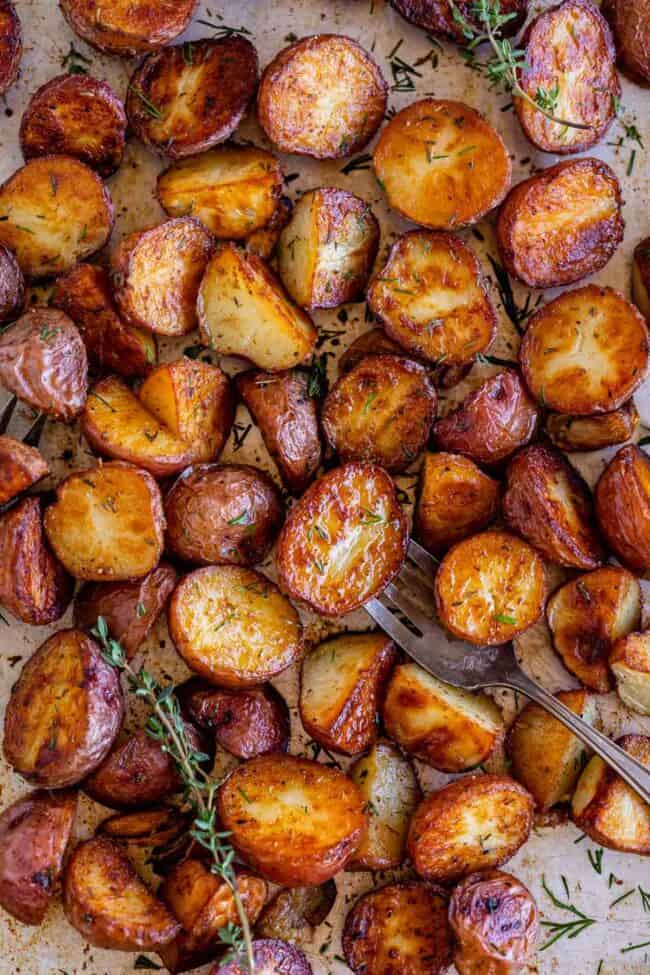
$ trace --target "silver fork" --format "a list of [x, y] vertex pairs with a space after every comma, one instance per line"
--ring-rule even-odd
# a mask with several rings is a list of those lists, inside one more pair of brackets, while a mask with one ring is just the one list
[[[491, 687], [504, 687], [522, 693], [544, 708], [567, 727], [620, 775], [646, 802], [650, 803], [650, 770], [605, 736], [575, 714], [551, 694], [525, 674], [518, 663], [511, 643], [495, 647], [481, 648], [452, 637], [440, 626], [435, 617], [433, 587], [437, 564], [425, 549], [411, 540], [406, 561], [398, 576], [380, 595], [363, 606], [375, 622], [424, 669], [446, 683], [469, 690], [476, 690]], [[402, 613], [405, 622], [397, 616], [396, 612]]]

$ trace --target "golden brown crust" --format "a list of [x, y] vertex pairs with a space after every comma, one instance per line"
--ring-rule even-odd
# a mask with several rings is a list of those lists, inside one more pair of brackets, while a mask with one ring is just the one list
[[49, 473], [49, 466], [38, 450], [8, 436], [0, 435], [0, 505], [4, 505], [22, 492], [35, 484]]
[[646, 320], [650, 322], [650, 236], [637, 244], [634, 251], [632, 269], [632, 291], [633, 299]]
[[498, 508], [500, 484], [486, 474], [470, 459], [462, 455], [444, 452], [426, 452], [421, 470], [418, 497], [414, 517], [414, 530], [421, 543], [433, 554], [440, 554], [456, 542], [485, 528], [494, 517]]
[[0, 94], [4, 94], [15, 81], [19, 73], [22, 54], [22, 32], [21, 23], [15, 8], [14, 3], [9, 0], [5, 0], [0, 11]]
[[642, 449], [634, 445], [629, 445], [620, 449], [598, 479], [594, 494], [596, 515], [600, 529], [609, 547], [623, 563], [633, 569], [643, 572], [650, 568], [650, 460]]
[[619, 696], [626, 706], [643, 715], [650, 715], [650, 630], [640, 633], [631, 633], [616, 640], [609, 655], [609, 664], [616, 680], [616, 689]]
[[256, 925], [256, 934], [264, 938], [279, 938], [284, 941], [307, 947], [311, 944], [315, 928], [325, 920], [335, 903], [337, 892], [335, 882], [331, 880], [319, 886], [300, 887], [279, 891], [265, 907]]
[[545, 432], [554, 445], [565, 451], [572, 452], [599, 450], [609, 446], [622, 443], [632, 438], [639, 422], [639, 416], [632, 399], [616, 410], [611, 412], [593, 416], [582, 416], [548, 413], [545, 422]]
[[[313, 969], [306, 956], [302, 951], [293, 945], [284, 941], [275, 939], [262, 939], [253, 941], [253, 955], [255, 972], [259, 975], [276, 975], [280, 973], [284, 975], [312, 975]], [[239, 958], [221, 963], [218, 969], [219, 975], [245, 975], [249, 969], [244, 960]]]
[[[376, 355], [409, 356], [405, 349], [387, 335], [383, 328], [373, 328], [363, 333], [349, 345], [339, 359], [337, 364], [339, 376], [346, 374], [361, 362], [367, 355]], [[410, 357], [416, 359], [415, 355]]]
[[19, 315], [24, 305], [25, 299], [25, 282], [20, 268], [13, 252], [0, 243], [0, 322], [10, 321]]
[[642, 3], [630, 3], [625, 0], [604, 0], [601, 11], [609, 21], [614, 32], [619, 64], [622, 70], [640, 84], [645, 85], [650, 84], [650, 18], [647, 6]]
[[[392, 6], [407, 20], [431, 34], [452, 40], [464, 47], [467, 45], [467, 39], [459, 23], [454, 19], [452, 7], [447, 0], [390, 0]], [[502, 36], [509, 36], [518, 32], [526, 18], [529, 0], [500, 0], [500, 14], [511, 15], [511, 19], [503, 25]], [[472, 0], [457, 0], [455, 5], [462, 17], [480, 33], [481, 25], [474, 16], [473, 4]]]
[[159, 847], [176, 839], [185, 832], [188, 826], [187, 817], [182, 814], [176, 806], [171, 805], [125, 813], [116, 813], [99, 823], [98, 831], [118, 841], [127, 843], [135, 847]]
[[153, 4], [147, 0], [115, 0], [108, 6], [96, 0], [60, 0], [61, 10], [73, 30], [84, 40], [99, 50], [106, 53], [129, 57], [155, 50], [171, 42], [189, 25], [196, 6], [196, 0], [158, 0]]

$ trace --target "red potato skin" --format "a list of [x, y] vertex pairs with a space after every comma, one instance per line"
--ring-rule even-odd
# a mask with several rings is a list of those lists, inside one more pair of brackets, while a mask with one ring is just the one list
[[0, 8], [0, 94], [6, 92], [18, 77], [22, 55], [22, 29], [19, 17], [11, 0], [4, 0]]
[[621, 69], [637, 83], [646, 87], [650, 85], [650, 18], [647, 6], [643, 2], [636, 3], [625, 0], [603, 0], [601, 10], [613, 28], [618, 57], [618, 62]]
[[188, 27], [196, 8], [197, 0], [119, 0], [107, 6], [99, 0], [58, 0], [62, 13], [75, 33], [100, 52], [128, 57], [146, 53], [164, 46], [172, 41]]
[[599, 526], [607, 544], [624, 564], [639, 572], [645, 572], [650, 566], [650, 460], [643, 450], [634, 444], [621, 448], [602, 473], [595, 488], [595, 510]]
[[[312, 975], [313, 970], [304, 953], [294, 945], [278, 939], [261, 939], [253, 941], [253, 953], [255, 972], [259, 975]], [[249, 970], [245, 962], [235, 958], [235, 960], [219, 963], [210, 971], [209, 975], [245, 975]]]
[[[390, 0], [391, 6], [407, 20], [429, 33], [446, 38], [465, 47], [467, 41], [458, 23], [454, 20], [448, 0]], [[530, 0], [501, 0], [500, 8], [501, 14], [515, 14], [515, 16], [503, 26], [503, 36], [510, 36], [517, 33], [525, 20]], [[479, 27], [472, 15], [473, 0], [458, 0], [456, 6], [463, 17], [470, 23]]]
[[49, 473], [49, 466], [36, 448], [27, 445], [19, 441], [7, 436], [0, 435], [0, 506], [5, 504], [16, 496], [36, 483]]
[[25, 301], [25, 284], [22, 272], [12, 251], [3, 245], [0, 245], [0, 322], [4, 323], [18, 316], [23, 308]]

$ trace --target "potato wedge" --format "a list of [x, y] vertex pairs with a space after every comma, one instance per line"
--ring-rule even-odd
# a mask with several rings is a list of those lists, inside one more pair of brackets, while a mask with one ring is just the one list
[[[297, 947], [281, 940], [271, 939], [261, 939], [253, 942], [253, 955], [255, 972], [259, 975], [276, 975], [280, 973], [284, 975], [312, 975], [313, 970], [304, 953]], [[214, 971], [213, 975], [246, 975], [248, 968], [245, 961], [239, 958], [222, 962]]]
[[77, 807], [77, 794], [70, 790], [62, 790], [57, 793], [32, 792], [13, 803], [0, 814], [0, 906], [24, 924], [37, 925], [43, 922], [48, 907], [59, 881]]
[[32, 159], [10, 176], [0, 187], [0, 243], [14, 251], [23, 275], [34, 280], [62, 273], [103, 247], [109, 239], [113, 227], [114, 213], [110, 194], [98, 175], [79, 160], [70, 156], [54, 155]]
[[425, 98], [399, 111], [383, 128], [373, 154], [374, 170], [392, 208], [408, 219], [432, 229], [450, 230], [475, 223], [500, 203], [508, 191], [511, 180], [511, 161], [501, 136], [479, 112], [459, 101]]
[[634, 250], [632, 268], [632, 291], [633, 299], [646, 320], [650, 322], [650, 237], [641, 241]]
[[191, 719], [198, 725], [211, 733], [219, 746], [238, 758], [245, 759], [275, 752], [285, 752], [288, 747], [290, 732], [289, 710], [283, 697], [269, 684], [244, 689], [232, 690], [212, 686], [198, 678], [192, 678], [178, 690], [180, 699]]
[[[447, 0], [390, 0], [392, 6], [407, 20], [431, 34], [455, 41], [465, 47], [467, 43], [467, 39], [460, 24], [453, 16], [453, 10]], [[500, 13], [512, 17], [502, 27], [502, 36], [509, 36], [518, 32], [526, 18], [529, 0], [501, 0]], [[472, 0], [459, 0], [455, 5], [462, 17], [479, 32], [480, 24], [476, 19]]]
[[623, 239], [624, 223], [621, 213], [621, 191], [617, 177], [608, 165], [594, 157], [562, 162], [542, 171], [515, 186], [510, 192], [499, 213], [497, 224], [497, 241], [502, 262], [509, 273], [528, 286], [536, 288], [551, 288], [573, 283], [605, 266]]
[[545, 423], [545, 432], [554, 445], [566, 451], [573, 452], [599, 450], [609, 446], [622, 443], [632, 438], [639, 422], [639, 416], [632, 399], [612, 412], [591, 416], [579, 416], [567, 414], [548, 414]]
[[[572, 817], [577, 826], [596, 842], [610, 849], [650, 856], [650, 808], [599, 756], [593, 756], [583, 771], [572, 799]], [[643, 765], [650, 767], [650, 737], [629, 733], [618, 740], [617, 744]]]
[[154, 480], [146, 471], [122, 462], [113, 462], [69, 475], [58, 487], [56, 500], [45, 512], [44, 527], [53, 550], [66, 569], [77, 579], [94, 581], [129, 580], [147, 575], [159, 562], [163, 546], [164, 516], [160, 492]]
[[222, 355], [234, 355], [246, 358], [261, 368], [272, 371], [284, 370], [309, 360], [315, 347], [317, 335], [315, 327], [307, 314], [289, 301], [279, 282], [264, 262], [255, 255], [239, 249], [231, 242], [219, 246], [208, 266], [200, 288], [198, 302], [199, 328], [202, 341]]
[[280, 536], [277, 549], [277, 566], [282, 587], [294, 598], [303, 600], [324, 616], [340, 616], [357, 608], [385, 587], [400, 569], [405, 556], [408, 537], [407, 520], [398, 499], [393, 481], [381, 467], [354, 461], [332, 470], [315, 481], [290, 511]]
[[0, 243], [0, 323], [4, 323], [18, 317], [23, 308], [25, 301], [25, 284], [23, 275], [13, 252]]
[[[245, 246], [246, 250], [267, 261], [274, 257], [281, 232], [288, 222], [291, 216], [293, 205], [287, 196], [282, 196], [278, 202], [268, 223], [264, 226], [248, 234], [245, 239]], [[249, 194], [248, 201], [251, 198]]]
[[118, 672], [104, 661], [97, 643], [80, 631], [69, 629], [57, 632], [42, 644], [23, 666], [18, 681], [12, 688], [5, 715], [3, 748], [6, 759], [17, 772], [29, 781], [46, 788], [62, 788], [79, 782], [103, 761], [118, 734], [123, 718], [124, 706]]
[[630, 633], [615, 640], [609, 656], [609, 665], [616, 681], [616, 689], [619, 696], [626, 706], [643, 715], [650, 715], [650, 630], [642, 633]]
[[195, 570], [182, 579], [172, 597], [168, 613], [169, 630], [178, 651], [191, 669], [212, 682], [235, 689], [259, 684], [279, 674], [299, 658], [303, 651], [300, 622], [297, 613], [289, 601], [269, 579], [252, 569], [223, 564]]
[[498, 507], [500, 488], [499, 483], [487, 475], [470, 459], [459, 454], [443, 452], [436, 453], [426, 452], [421, 470], [419, 490], [414, 519], [415, 532], [421, 543], [433, 554], [440, 554], [456, 542], [481, 530], [494, 518]]
[[650, 20], [647, 7], [641, 3], [629, 3], [624, 0], [604, 0], [601, 10], [613, 28], [619, 65], [624, 72], [640, 84], [645, 85], [650, 84]]
[[650, 460], [644, 451], [635, 445], [629, 445], [620, 449], [598, 479], [594, 494], [596, 515], [600, 529], [609, 547], [623, 563], [633, 569], [644, 572], [650, 567]]
[[597, 568], [604, 560], [604, 552], [594, 524], [592, 498], [585, 482], [559, 451], [541, 444], [536, 444], [522, 450], [510, 461], [507, 471], [507, 486], [502, 501], [502, 508], [507, 524], [534, 546], [551, 562], [571, 568], [586, 570]]
[[86, 0], [60, 0], [60, 7], [72, 30], [88, 43], [102, 52], [128, 57], [139, 55], [160, 48], [174, 40], [189, 25], [196, 6], [196, 0], [157, 0], [153, 7], [150, 0], [116, 0], [108, 6], [91, 3]]
[[278, 938], [302, 947], [311, 945], [315, 928], [326, 919], [334, 905], [337, 895], [336, 885], [332, 879], [319, 886], [299, 887], [279, 891], [265, 907], [260, 916], [256, 925], [256, 934], [262, 938]]
[[387, 86], [379, 67], [363, 47], [349, 37], [335, 34], [318, 34], [299, 40], [280, 51], [265, 69], [260, 82], [257, 99], [258, 120], [271, 142], [282, 152], [308, 155], [320, 159], [334, 159], [352, 155], [368, 143], [382, 122], [387, 102]]
[[304, 658], [302, 665], [299, 705], [302, 724], [308, 734], [324, 747], [349, 755], [359, 754], [376, 740], [379, 705], [391, 670], [397, 658], [397, 650], [392, 641], [381, 632], [342, 634], [321, 643]]
[[49, 466], [38, 450], [8, 436], [0, 435], [0, 505], [3, 505], [38, 482], [49, 473]]
[[22, 32], [21, 23], [12, 0], [7, 0], [0, 11], [0, 95], [5, 93], [16, 79], [19, 73], [22, 54]]
[[255, 758], [237, 767], [229, 776], [219, 790], [218, 809], [223, 828], [231, 831], [231, 843], [244, 860], [273, 882], [288, 887], [321, 884], [338, 873], [352, 857], [367, 830], [367, 816], [359, 790], [342, 772], [310, 760], [283, 755], [271, 755]]
[[171, 805], [139, 811], [115, 814], [102, 821], [97, 828], [99, 832], [113, 839], [137, 847], [157, 847], [175, 840], [188, 830], [188, 817], [182, 814], [177, 807]]

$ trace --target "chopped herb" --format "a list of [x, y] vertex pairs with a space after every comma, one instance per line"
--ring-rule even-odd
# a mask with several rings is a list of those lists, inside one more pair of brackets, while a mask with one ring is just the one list
[[495, 614], [494, 618], [497, 622], [513, 626], [517, 624], [517, 619], [513, 616], [501, 614]]
[[602, 861], [604, 852], [603, 848], [598, 848], [594, 850], [588, 850], [587, 853], [589, 861], [594, 869], [598, 874], [602, 874]]
[[244, 790], [243, 788], [239, 787], [238, 786], [238, 791], [245, 801], [250, 804], [252, 801], [251, 799]]
[[627, 953], [631, 951], [638, 950], [638, 949], [650, 946], [650, 941], [640, 943], [631, 945], [621, 949], [621, 953]]
[[164, 115], [160, 108], [153, 104], [141, 90], [130, 84], [128, 86], [128, 90], [132, 91], [141, 101], [148, 114], [153, 118], [157, 120], [163, 120]]
[[495, 277], [501, 303], [506, 314], [519, 333], [522, 334], [521, 323], [530, 316], [533, 310], [531, 306], [531, 296], [530, 291], [523, 306], [519, 307], [516, 301], [510, 277], [506, 270], [492, 255], [488, 255]]
[[92, 63], [91, 59], [87, 57], [71, 43], [68, 53], [62, 57], [60, 62], [62, 67], [66, 70], [68, 74], [87, 74], [88, 70], [86, 66]]
[[362, 512], [364, 513], [364, 517], [362, 520], [362, 525], [375, 525], [386, 524], [387, 520], [384, 516], [376, 513], [365, 508], [361, 508]]
[[650, 912], [650, 892], [643, 890], [641, 886], [637, 888], [641, 898], [642, 905], [644, 912]]
[[632, 173], [634, 168], [637, 152], [637, 149], [633, 149], [630, 156], [627, 169], [627, 174], [629, 177]]
[[563, 903], [549, 888], [543, 875], [542, 880], [542, 887], [552, 902], [558, 908], [569, 912], [577, 918], [572, 921], [561, 922], [557, 921], [541, 921], [542, 926], [548, 928], [551, 936], [541, 947], [540, 951], [546, 950], [563, 937], [573, 939], [593, 925], [597, 923], [595, 919], [589, 917], [568, 901]]
[[372, 155], [366, 153], [353, 158], [339, 171], [348, 176], [352, 172], [363, 170], [369, 170], [372, 159]]
[[373, 403], [379, 394], [376, 392], [369, 394], [363, 406], [362, 413], [364, 416], [367, 415], [372, 406]]
[[134, 969], [139, 970], [161, 970], [162, 966], [157, 964], [152, 960], [143, 955], [138, 955], [134, 964]]
[[193, 360], [197, 360], [203, 352], [204, 348], [201, 344], [196, 344], [191, 346], [186, 347], [183, 351], [183, 355], [188, 358]]
[[[15, 224], [16, 229], [18, 229], [22, 231], [30, 234], [32, 235], [36, 234], [34, 230], [27, 227], [25, 225]], [[53, 261], [56, 258], [52, 258]]]
[[609, 905], [610, 909], [625, 900], [637, 891], [634, 887], [616, 899]]
[[315, 357], [310, 368], [307, 384], [307, 393], [310, 399], [322, 399], [326, 395], [328, 390], [327, 367], [327, 354], [324, 353], [319, 356]]
[[241, 514], [234, 518], [229, 520], [227, 523], [230, 526], [244, 525], [248, 525], [251, 523], [250, 514], [248, 510], [244, 510]]
[[146, 606], [142, 602], [138, 602], [136, 609], [136, 615], [140, 618], [144, 617], [147, 613]]
[[243, 447], [248, 436], [252, 428], [252, 422], [245, 426], [239, 423], [235, 423], [232, 428], [233, 438], [233, 452], [238, 452]]
[[51, 328], [45, 323], [41, 326], [40, 335], [40, 339], [45, 342], [48, 342], [56, 336], [60, 331], [58, 327]]
[[193, 66], [193, 56], [194, 50], [192, 42], [187, 42], [183, 44], [183, 60], [187, 66]]
[[55, 173], [50, 172], [49, 177], [51, 189], [51, 196], [56, 197], [58, 190], [58, 179]]
[[326, 570], [325, 571], [325, 566], [322, 560], [316, 559], [314, 561], [314, 565], [319, 573], [320, 574], [324, 574]]
[[517, 367], [518, 363], [516, 361], [504, 359], [496, 356], [487, 355], [480, 353], [477, 356], [477, 361], [482, 364], [488, 364], [505, 367]]

